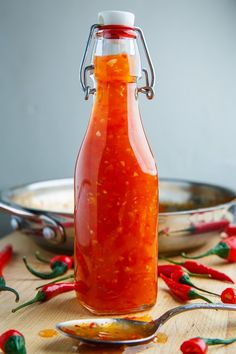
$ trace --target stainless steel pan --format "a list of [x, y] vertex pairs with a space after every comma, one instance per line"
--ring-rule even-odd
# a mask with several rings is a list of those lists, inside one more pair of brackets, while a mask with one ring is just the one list
[[[229, 189], [213, 185], [173, 179], [160, 179], [160, 203], [159, 226], [159, 251], [163, 253], [176, 253], [181, 250], [188, 249], [202, 245], [214, 234], [221, 231], [228, 222], [232, 222], [233, 218], [233, 209], [236, 204], [235, 199], [235, 192]], [[0, 196], [0, 209], [12, 215], [11, 222], [13, 229], [18, 229], [27, 234], [43, 247], [56, 251], [69, 252], [73, 250], [74, 225], [73, 220], [73, 179], [59, 179], [33, 183], [3, 191]]]

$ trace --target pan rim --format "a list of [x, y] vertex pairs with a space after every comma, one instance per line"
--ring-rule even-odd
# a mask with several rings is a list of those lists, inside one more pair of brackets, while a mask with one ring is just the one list
[[[71, 186], [73, 183], [73, 177], [64, 177], [66, 178], [61, 178], [42, 180], [33, 181], [29, 183], [25, 183], [14, 186], [0, 191], [0, 201], [22, 209], [30, 211], [36, 214], [40, 214], [57, 215], [72, 218], [74, 213], [61, 211], [32, 208], [24, 206], [11, 200], [10, 197], [12, 194], [24, 189], [27, 190], [36, 190], [40, 188], [49, 186], [53, 186], [57, 187], [61, 185], [66, 186], [66, 185]], [[186, 215], [186, 214], [210, 212], [225, 208], [227, 209], [236, 204], [236, 193], [233, 189], [223, 186], [207, 182], [202, 182], [184, 179], [168, 177], [161, 177], [158, 182], [163, 182], [172, 183], [178, 185], [194, 186], [211, 188], [216, 190], [221, 191], [228, 195], [233, 199], [227, 202], [218, 204], [214, 206], [191, 209], [178, 211], [162, 212], [159, 213], [159, 217], [172, 216]]]

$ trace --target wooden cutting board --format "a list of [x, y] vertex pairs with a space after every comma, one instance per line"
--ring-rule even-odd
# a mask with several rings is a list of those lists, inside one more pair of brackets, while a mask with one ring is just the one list
[[[11, 313], [11, 309], [15, 307], [14, 297], [11, 293], [2, 292], [0, 296], [0, 333], [11, 328], [17, 329], [24, 334], [26, 341], [28, 354], [92, 353], [109, 354], [128, 353], [146, 353], [150, 354], [159, 353], [180, 353], [179, 347], [185, 339], [197, 336], [223, 338], [236, 336], [236, 313], [232, 312], [209, 310], [192, 311], [178, 316], [172, 319], [162, 327], [160, 340], [167, 338], [166, 343], [153, 343], [124, 349], [122, 347], [114, 349], [82, 346], [76, 341], [59, 334], [49, 338], [44, 338], [39, 335], [40, 330], [53, 329], [57, 322], [80, 318], [94, 317], [87, 310], [81, 307], [73, 293], [63, 294], [43, 304], [35, 304], [16, 313]], [[22, 256], [26, 255], [33, 266], [41, 270], [48, 270], [48, 265], [39, 263], [33, 256], [35, 250], [40, 248], [32, 240], [19, 232], [14, 232], [0, 241], [0, 248], [9, 243], [13, 245], [14, 251], [14, 258], [4, 272], [8, 285], [17, 289], [21, 295], [20, 303], [25, 302], [36, 295], [35, 287], [46, 282], [36, 278], [27, 271], [22, 261]], [[157, 304], [148, 314], [154, 319], [170, 308], [180, 305], [178, 301], [171, 296], [162, 280], [159, 280], [159, 291]], [[205, 259], [204, 263], [217, 268], [222, 271], [226, 271], [236, 281], [236, 265], [228, 263], [214, 256]], [[225, 288], [232, 285], [213, 280], [194, 278], [194, 283], [203, 288], [219, 293]], [[210, 347], [209, 353], [236, 353], [236, 343], [226, 346], [218, 346]], [[45, 256], [51, 256], [50, 252], [42, 251]], [[211, 244], [215, 243], [220, 239], [216, 237]], [[146, 313], [140, 313], [136, 316], [142, 316]]]

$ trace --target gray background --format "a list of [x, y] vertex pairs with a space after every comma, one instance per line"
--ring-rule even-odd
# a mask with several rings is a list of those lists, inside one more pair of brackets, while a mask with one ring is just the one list
[[98, 11], [106, 9], [128, 10], [136, 14], [136, 25], [143, 27], [157, 74], [156, 97], [152, 102], [140, 97], [140, 103], [144, 126], [157, 161], [160, 176], [182, 178], [217, 183], [236, 189], [236, 0], [171, 0], [167, 1], [113, 0], [86, 1], [72, 0], [0, 0], [0, 188], [4, 188], [17, 184], [44, 179], [72, 176], [76, 155], [83, 137], [89, 117], [92, 100], [85, 103], [78, 79], [78, 71], [90, 25], [96, 22]]

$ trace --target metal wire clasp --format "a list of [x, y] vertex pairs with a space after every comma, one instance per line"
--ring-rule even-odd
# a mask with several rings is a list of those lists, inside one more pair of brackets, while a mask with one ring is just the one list
[[[88, 84], [88, 76], [93, 74], [94, 70], [94, 65], [92, 64], [86, 65], [87, 60], [89, 51], [89, 48], [93, 38], [94, 38], [94, 33], [103, 26], [99, 25], [100, 24], [95, 24], [91, 26], [89, 34], [81, 64], [80, 69], [80, 82], [83, 90], [85, 94], [85, 100], [88, 100], [89, 96], [94, 94], [96, 92], [96, 88], [92, 87]], [[144, 74], [145, 82], [145, 86], [139, 87], [137, 91], [145, 94], [148, 99], [152, 99], [154, 96], [155, 74], [153, 66], [144, 35], [142, 30], [138, 27], [134, 27], [133, 30], [137, 32], [143, 46], [149, 69], [149, 71], [144, 68], [142, 70]], [[149, 72], [150, 74], [150, 81], [149, 78]]]
[[144, 93], [149, 100], [153, 98], [154, 96], [155, 75], [155, 73], [151, 58], [149, 53], [145, 38], [142, 30], [138, 27], [134, 27], [134, 29], [139, 35], [141, 42], [143, 46], [146, 57], [150, 72], [150, 82], [149, 84], [149, 79], [148, 70], [144, 68], [142, 70], [144, 73], [146, 85], [138, 88], [138, 92]]

